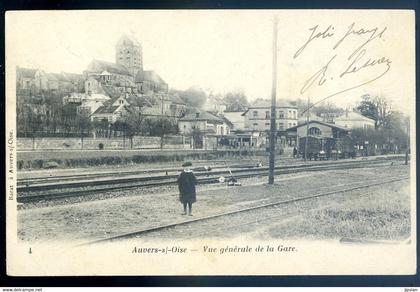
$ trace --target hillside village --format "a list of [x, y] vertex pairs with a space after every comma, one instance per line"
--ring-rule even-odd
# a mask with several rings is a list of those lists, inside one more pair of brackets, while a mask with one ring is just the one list
[[[171, 89], [167, 82], [156, 71], [143, 69], [143, 53], [141, 43], [132, 36], [122, 35], [115, 45], [115, 58], [114, 62], [93, 59], [84, 71], [79, 74], [65, 72], [57, 73], [46, 72], [42, 70], [17, 67], [16, 71], [17, 101], [17, 122], [18, 137], [35, 139], [35, 137], [86, 138], [114, 138], [122, 137], [131, 139], [135, 136], [181, 136], [185, 147], [199, 149], [231, 147], [252, 148], [265, 148], [268, 142], [267, 134], [270, 128], [271, 101], [267, 99], [259, 98], [250, 103], [243, 93], [230, 93], [224, 96], [197, 88], [191, 88], [185, 91]], [[335, 112], [325, 109], [317, 112], [313, 110], [307, 115], [300, 114], [307, 104], [288, 98], [280, 98], [277, 102], [276, 116], [277, 142], [284, 148], [292, 148], [297, 146], [300, 131], [310, 123], [309, 135], [322, 135], [320, 128], [340, 128], [345, 134], [356, 128], [366, 130], [378, 128], [375, 119], [354, 110], [335, 108]]]

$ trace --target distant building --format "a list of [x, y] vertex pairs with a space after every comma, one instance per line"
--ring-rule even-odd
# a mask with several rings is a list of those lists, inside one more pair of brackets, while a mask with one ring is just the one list
[[224, 112], [223, 114], [232, 124], [232, 131], [244, 131], [245, 129], [245, 116], [243, 116], [243, 112]]
[[39, 69], [31, 69], [27, 68], [17, 67], [16, 70], [16, 77], [17, 87], [18, 93], [31, 94], [35, 95], [40, 93], [42, 91], [49, 91], [52, 93], [67, 94], [73, 92], [83, 92], [83, 75], [64, 72], [58, 73], [49, 73]]
[[324, 119], [323, 118], [316, 115], [312, 113], [309, 113], [309, 114], [305, 112], [303, 115], [299, 116], [298, 121], [298, 123], [299, 125], [305, 123], [309, 120], [310, 121], [324, 121]]
[[129, 70], [132, 76], [136, 76], [137, 72], [143, 71], [143, 63], [142, 46], [133, 36], [123, 35], [119, 40], [116, 45], [116, 64], [123, 66]]
[[[245, 118], [245, 130], [264, 132], [270, 130], [271, 104], [271, 101], [269, 100], [258, 99], [252, 104], [249, 107], [243, 114]], [[277, 131], [284, 131], [288, 128], [298, 125], [298, 108], [287, 103], [282, 101], [277, 101], [276, 112], [276, 127]]]
[[103, 103], [103, 105], [98, 107], [90, 116], [92, 121], [101, 121], [105, 120], [109, 123], [114, 123], [119, 120], [123, 118], [129, 111], [129, 104], [124, 97], [117, 97], [119, 98], [114, 98]]
[[123, 35], [116, 44], [116, 63], [97, 60], [92, 60], [85, 71], [86, 79], [85, 93], [94, 93], [99, 83], [115, 87], [123, 92], [145, 94], [164, 93], [168, 93], [168, 84], [155, 72], [150, 70], [146, 71], [143, 70], [143, 60], [141, 44], [133, 37]]
[[230, 128], [227, 121], [219, 117], [208, 112], [202, 111], [196, 111], [196, 112], [188, 114], [183, 117], [179, 119], [178, 128], [179, 126], [179, 132], [184, 135], [191, 135], [195, 133], [193, 132], [198, 132], [203, 135], [221, 135], [221, 136], [230, 134]]
[[335, 124], [343, 127], [349, 129], [354, 129], [358, 128], [367, 129], [374, 129], [375, 127], [375, 121], [356, 112], [352, 112], [346, 111], [347, 112], [343, 115], [335, 119]]

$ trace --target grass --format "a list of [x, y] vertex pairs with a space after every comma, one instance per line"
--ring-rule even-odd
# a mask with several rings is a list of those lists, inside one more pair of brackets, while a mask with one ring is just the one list
[[327, 239], [348, 238], [366, 240], [403, 240], [410, 236], [410, 197], [408, 187], [401, 183], [392, 184], [356, 191], [352, 193], [346, 193], [346, 196], [355, 195], [363, 193], [366, 194], [355, 199], [342, 198], [341, 202], [337, 201], [325, 208], [326, 199], [318, 200], [317, 204], [317, 208], [302, 215], [280, 226], [269, 227], [266, 231], [270, 237], [287, 238], [293, 239], [298, 238]]
[[135, 163], [137, 164], [144, 163], [150, 163], [180, 161], [188, 159], [194, 160], [199, 159], [210, 160], [228, 156], [236, 156], [240, 153], [233, 151], [214, 151], [210, 150], [204, 151], [184, 150], [180, 149], [179, 151], [163, 151], [159, 150], [151, 151], [150, 150], [144, 151], [140, 150], [136, 151], [109, 151], [103, 150], [75, 151], [45, 151], [23, 152], [18, 152], [17, 157], [18, 157], [17, 164], [18, 169], [37, 169], [44, 168], [50, 162], [56, 163], [59, 168], [71, 168], [86, 167], [106, 165], [123, 165]]

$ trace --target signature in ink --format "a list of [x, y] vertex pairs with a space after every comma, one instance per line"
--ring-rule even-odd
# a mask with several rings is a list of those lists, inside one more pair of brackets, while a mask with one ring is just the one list
[[370, 42], [377, 38], [381, 38], [387, 29], [387, 27], [384, 27], [378, 34], [378, 28], [376, 27], [372, 29], [366, 29], [362, 28], [357, 30], [354, 29], [355, 24], [354, 22], [349, 26], [348, 30], [344, 36], [335, 44], [333, 48], [334, 50], [339, 47], [342, 42], [347, 38], [352, 35], [361, 36], [368, 35], [370, 34], [369, 38], [358, 47], [353, 53], [349, 55], [348, 59], [350, 59], [364, 47]]
[[[374, 40], [382, 37], [387, 29], [387, 26], [380, 30], [378, 27], [371, 29], [361, 28], [356, 30], [353, 22], [348, 28], [347, 32], [338, 40], [332, 48], [334, 50], [338, 48], [346, 39], [353, 35], [360, 37], [361, 41], [356, 49], [347, 57], [348, 63], [344, 64], [337, 62], [338, 57], [343, 53], [345, 58], [348, 52], [340, 53], [335, 53], [319, 70], [303, 83], [300, 93], [302, 94], [315, 87], [326, 86], [335, 79], [345, 78], [351, 82], [351, 77], [357, 78], [359, 72], [371, 69], [372, 76], [364, 78], [362, 83], [357, 83], [346, 88], [341, 89], [336, 92], [331, 94], [312, 105], [313, 106], [329, 98], [344, 92], [357, 88], [375, 81], [384, 76], [391, 68], [392, 60], [388, 57], [382, 56], [375, 58], [367, 56], [367, 45]], [[294, 58], [298, 57], [307, 47], [313, 40], [318, 39], [333, 38], [336, 34], [331, 31], [335, 28], [330, 24], [324, 31], [318, 31], [318, 25], [309, 29], [311, 33], [307, 41], [295, 53]], [[342, 72], [335, 76], [328, 72], [333, 65], [335, 71]], [[367, 40], [364, 36], [368, 36]], [[339, 68], [343, 65], [343, 69]]]
[[323, 39], [334, 36], [334, 31], [333, 33], [334, 27], [331, 25], [330, 25], [322, 32], [318, 32], [318, 25], [317, 25], [313, 27], [308, 30], [312, 31], [312, 32], [308, 39], [304, 44], [303, 46], [298, 49], [294, 55], [294, 58], [296, 58], [302, 53], [309, 43], [318, 38], [322, 38]]
[[300, 92], [302, 94], [312, 87], [313, 84], [317, 82], [318, 86], [319, 86], [323, 85], [326, 81], [326, 74], [328, 67], [333, 60], [334, 60], [337, 55], [335, 55], [327, 62], [328, 63], [324, 66], [307, 80], [304, 84]]

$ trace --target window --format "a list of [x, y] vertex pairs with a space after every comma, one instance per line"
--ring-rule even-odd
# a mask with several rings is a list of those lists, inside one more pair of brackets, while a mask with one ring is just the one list
[[257, 117], [258, 115], [258, 111], [253, 111], [253, 117]]
[[309, 127], [308, 134], [311, 135], [316, 136], [320, 136], [322, 133], [320, 129], [316, 127], [311, 127], [310, 129]]
[[284, 118], [284, 112], [283, 111], [279, 111], [279, 118], [282, 118], [280, 119]]
[[284, 130], [284, 123], [279, 123], [279, 130]]
[[288, 117], [291, 118], [292, 116], [291, 110], [288, 110]]
[[266, 111], [265, 113], [265, 117], [266, 119], [270, 119], [270, 111]]
[[296, 119], [296, 111], [293, 111], [293, 118]]
[[257, 122], [256, 124], [255, 122], [253, 125], [253, 130], [257, 130], [258, 126]]

